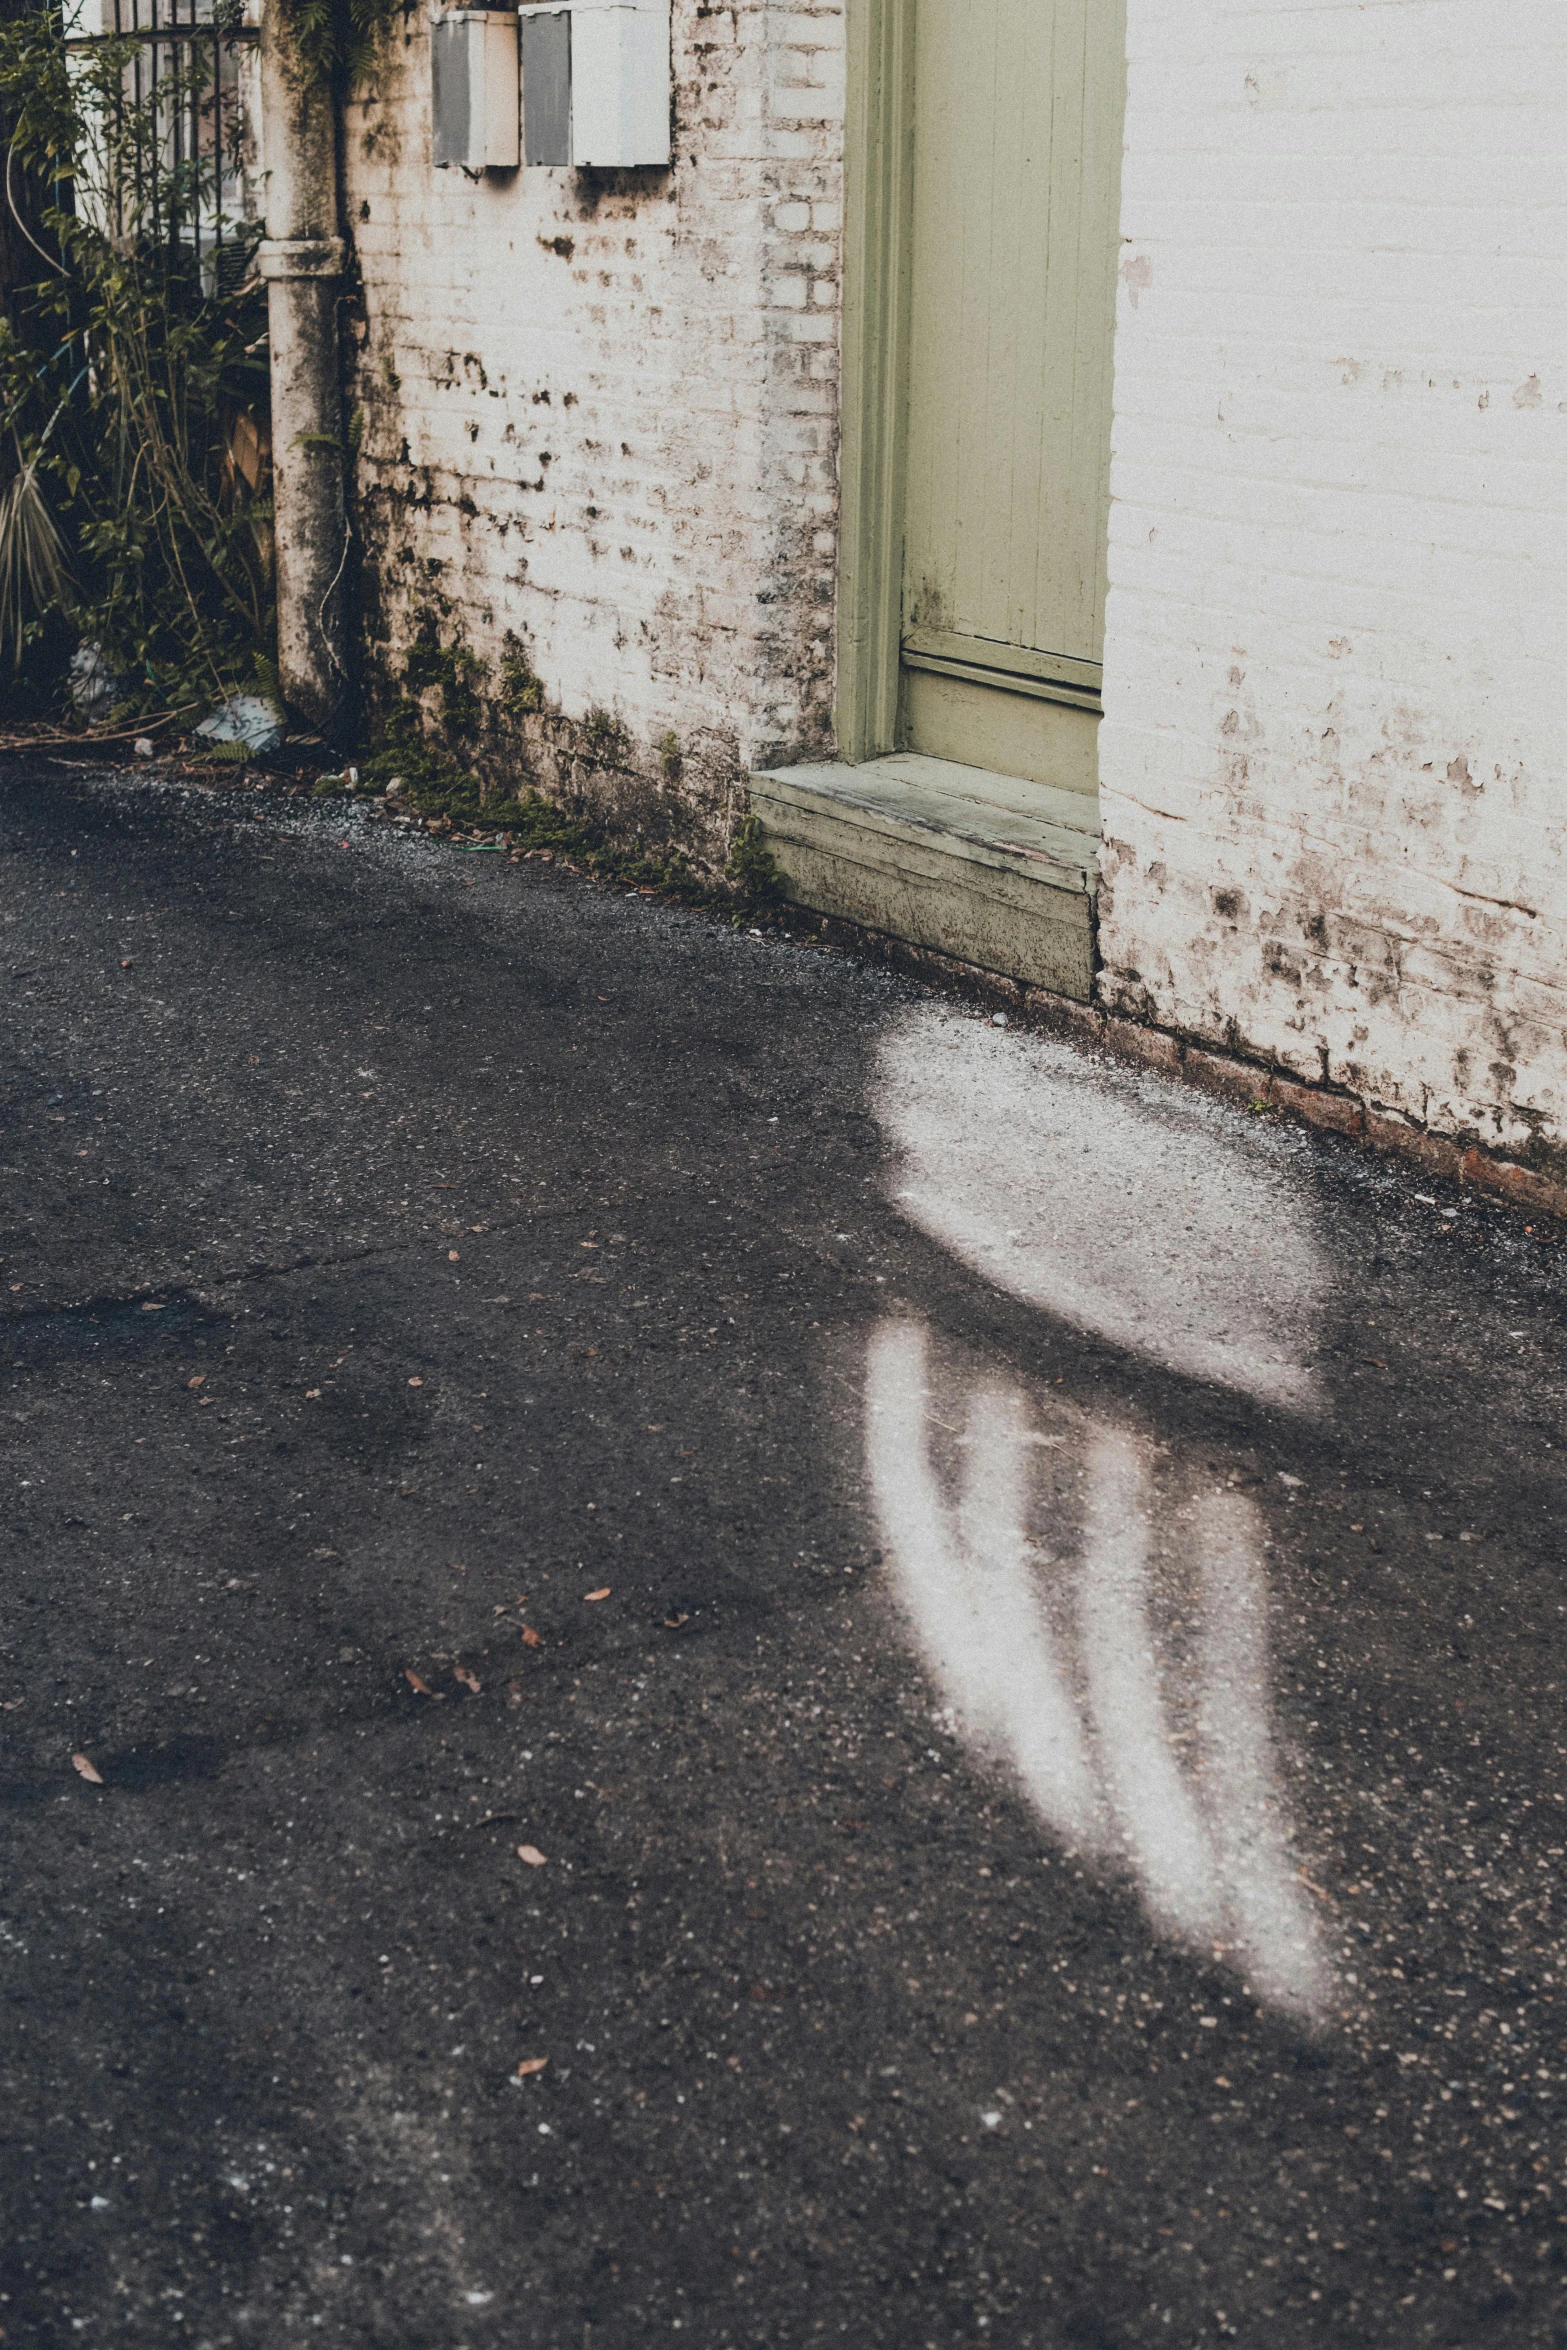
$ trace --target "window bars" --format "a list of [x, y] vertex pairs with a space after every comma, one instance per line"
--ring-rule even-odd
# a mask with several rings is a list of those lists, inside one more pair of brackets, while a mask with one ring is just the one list
[[67, 9], [67, 53], [80, 59], [117, 45], [126, 53], [116, 99], [96, 98], [102, 142], [117, 149], [121, 167], [107, 177], [114, 216], [100, 224], [117, 238], [143, 238], [168, 248], [184, 247], [195, 257], [208, 292], [225, 292], [247, 268], [254, 239], [242, 234], [254, 211], [246, 167], [258, 28], [243, 21], [242, 0], [82, 0]]

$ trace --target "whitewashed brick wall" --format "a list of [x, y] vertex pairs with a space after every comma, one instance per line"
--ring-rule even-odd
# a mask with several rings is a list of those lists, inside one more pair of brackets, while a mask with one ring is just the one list
[[[751, 764], [820, 750], [831, 722], [844, 31], [839, 0], [790, 6], [675, 0], [675, 164], [670, 172], [585, 172], [532, 168], [474, 179], [429, 165], [429, 28], [422, 4], [348, 128], [348, 210], [363, 274], [366, 341], [358, 376], [368, 419], [359, 472], [382, 675], [394, 677], [417, 615], [435, 612], [496, 675], [508, 628], [521, 635], [550, 707], [523, 745], [540, 779], [658, 829], [657, 796], [671, 792], [667, 830], [719, 846]], [[624, 746], [597, 772], [605, 731], [581, 726], [596, 712], [620, 722]], [[668, 736], [682, 761], [680, 783], [669, 786]]]
[[[1106, 847], [1101, 988], [1105, 1003], [1333, 1082], [1412, 1119], [1551, 1161], [1567, 1107], [1567, 25], [1557, 0], [1320, 1], [1132, 0], [1102, 773]], [[829, 741], [835, 553], [843, 45], [842, 1], [675, 0], [676, 164], [669, 174], [433, 173], [428, 162], [428, 40], [422, 8], [349, 128], [348, 186], [365, 297], [363, 497], [382, 674], [393, 677], [421, 612], [497, 672], [508, 628], [521, 635], [549, 706], [517, 739], [541, 782], [719, 850], [751, 765], [819, 754]], [[612, 756], [590, 725], [598, 712], [625, 729]]]
[[1403, 0], [1398, 4], [1132, 0], [1102, 778], [1108, 881], [1102, 917], [1105, 1000], [1199, 1036], [1251, 1048], [1422, 1121], [1551, 1160], [1567, 1103], [1567, 16], [1554, 0]]

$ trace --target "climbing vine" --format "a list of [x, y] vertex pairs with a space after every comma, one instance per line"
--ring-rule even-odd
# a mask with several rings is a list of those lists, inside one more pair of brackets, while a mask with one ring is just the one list
[[271, 0], [281, 8], [290, 32], [294, 51], [307, 74], [324, 87], [338, 85], [351, 90], [363, 82], [372, 70], [380, 44], [400, 20], [403, 0]]

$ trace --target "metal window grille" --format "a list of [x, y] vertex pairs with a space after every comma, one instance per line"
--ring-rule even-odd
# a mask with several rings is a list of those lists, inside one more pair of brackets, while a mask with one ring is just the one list
[[103, 224], [119, 236], [135, 230], [157, 242], [194, 249], [209, 290], [221, 290], [243, 269], [251, 246], [241, 233], [247, 220], [245, 54], [259, 42], [259, 29], [243, 23], [241, 0], [85, 0], [74, 21], [97, 15], [100, 31], [74, 31], [66, 41], [67, 52], [87, 53], [116, 41], [136, 44], [121, 78], [125, 102], [154, 126], [160, 169], [139, 174], [142, 183], [118, 196], [119, 210], [135, 216]]

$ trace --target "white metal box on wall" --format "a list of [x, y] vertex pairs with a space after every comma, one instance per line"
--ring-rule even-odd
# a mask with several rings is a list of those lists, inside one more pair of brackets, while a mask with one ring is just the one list
[[525, 158], [529, 164], [611, 168], [659, 167], [670, 162], [670, 0], [571, 0], [569, 5], [525, 6], [521, 20]]
[[500, 169], [517, 167], [521, 159], [519, 112], [518, 19], [511, 9], [455, 8], [431, 14], [432, 160], [437, 168]]
[[579, 166], [655, 166], [670, 162], [670, 0], [572, 0], [572, 161]]

